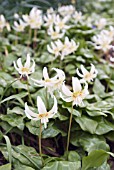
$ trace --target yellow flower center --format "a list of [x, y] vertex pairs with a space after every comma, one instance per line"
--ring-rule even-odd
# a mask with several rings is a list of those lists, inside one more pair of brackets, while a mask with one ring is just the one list
[[89, 73], [85, 75], [85, 79], [87, 80], [91, 78], [92, 77], [91, 73]]
[[82, 91], [77, 91], [79, 92], [74, 92], [72, 96], [73, 98], [77, 98], [78, 96], [82, 96], [83, 95]]
[[58, 36], [58, 33], [57, 32], [53, 32], [52, 35], [54, 37]]
[[23, 72], [27, 72], [28, 73], [29, 72], [29, 68], [23, 67], [22, 67], [21, 71]]
[[51, 80], [50, 79], [46, 79], [45, 82], [51, 82]]
[[41, 119], [48, 116], [48, 112], [40, 114], [38, 114], [38, 117]]

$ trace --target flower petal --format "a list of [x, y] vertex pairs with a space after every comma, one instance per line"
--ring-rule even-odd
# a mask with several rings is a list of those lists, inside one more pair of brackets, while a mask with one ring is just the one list
[[47, 70], [47, 67], [44, 67], [43, 72], [43, 76], [45, 80], [50, 78], [49, 77]]
[[27, 57], [24, 67], [29, 68], [30, 66], [30, 54], [27, 54]]
[[62, 92], [67, 96], [72, 96], [72, 92], [66, 87], [64, 83], [63, 82], [62, 88]]
[[72, 81], [73, 91], [76, 92], [81, 91], [82, 87], [81, 88], [81, 84], [78, 78], [76, 77], [72, 77]]
[[[37, 114], [30, 110], [28, 106], [27, 103], [25, 103], [25, 113], [27, 117], [30, 119], [33, 119], [33, 120], [38, 120]], [[34, 116], [32, 117], [32, 116]], [[34, 118], [33, 118], [34, 117]]]
[[78, 75], [79, 76], [83, 78], [83, 74], [80, 73], [78, 68], [77, 67], [76, 72]]
[[[49, 112], [50, 114], [48, 115], [55, 113], [57, 113], [57, 108], [58, 110], [57, 103], [57, 98], [56, 100], [55, 96], [53, 96], [54, 98], [54, 104], [52, 108]], [[50, 117], [50, 116], [49, 115], [49, 117]]]
[[17, 61], [17, 64], [19, 68], [22, 68], [23, 66], [21, 60], [21, 59], [20, 57]]
[[89, 73], [88, 72], [84, 67], [85, 66], [81, 65], [81, 70], [84, 75]]
[[48, 112], [47, 111], [45, 106], [44, 103], [40, 97], [39, 95], [37, 98], [37, 105], [39, 114], [44, 113]]

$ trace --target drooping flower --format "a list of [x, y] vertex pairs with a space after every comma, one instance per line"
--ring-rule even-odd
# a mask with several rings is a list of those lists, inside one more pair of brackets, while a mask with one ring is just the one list
[[25, 21], [27, 25], [29, 25], [31, 29], [40, 29], [43, 23], [42, 15], [42, 11], [38, 9], [35, 7], [33, 7], [28, 16], [26, 13], [26, 15], [22, 15], [23, 20]]
[[79, 72], [78, 67], [76, 71], [78, 75], [82, 78], [82, 79], [79, 81], [83, 83], [84, 82], [89, 82], [93, 81], [93, 80], [97, 75], [98, 71], [96, 70], [94, 65], [92, 63], [91, 66], [90, 73], [82, 64], [81, 67], [82, 74]]
[[73, 106], [76, 105], [76, 106], [78, 105], [80, 106], [83, 102], [83, 98], [84, 100], [89, 93], [88, 90], [88, 84], [86, 83], [84, 87], [84, 88], [83, 90], [80, 82], [78, 78], [74, 77], [72, 77], [72, 85], [73, 91], [72, 93], [64, 83], [63, 82], [62, 89], [62, 93], [60, 93], [60, 97], [65, 101], [68, 102], [72, 102]]
[[26, 76], [28, 78], [29, 78], [28, 75], [34, 72], [35, 68], [35, 64], [34, 59], [33, 61], [32, 59], [33, 63], [31, 67], [30, 59], [30, 55], [28, 54], [27, 53], [27, 58], [25, 63], [23, 67], [21, 59], [20, 57], [17, 61], [17, 66], [14, 60], [14, 63], [13, 61], [15, 69], [18, 71], [21, 76], [19, 77]]
[[106, 53], [110, 48], [113, 48], [112, 44], [111, 46], [112, 38], [113, 37], [109, 37], [106, 32], [105, 33], [103, 29], [100, 33], [100, 34], [97, 35], [92, 38], [93, 42], [94, 40], [94, 45], [95, 49], [100, 50], [101, 50]]
[[111, 38], [113, 42], [114, 38], [114, 27], [113, 26], [109, 26], [109, 30], [103, 30], [104, 34], [108, 36], [106, 37], [109, 37], [110, 40]]
[[56, 17], [55, 13], [50, 14], [49, 12], [48, 14], [44, 16], [44, 21], [45, 21], [44, 25], [48, 27], [54, 24], [55, 19]]
[[61, 33], [59, 27], [55, 26], [53, 30], [53, 28], [52, 24], [49, 28], [47, 34], [48, 32], [48, 35], [52, 38], [50, 39], [54, 39], [53, 40], [62, 38], [64, 36], [64, 32]]
[[63, 71], [59, 69], [55, 68], [51, 69], [54, 70], [55, 70], [57, 74], [53, 77], [51, 78], [49, 78], [48, 72], [46, 67], [44, 67], [43, 72], [43, 79], [42, 80], [38, 80], [32, 79], [35, 83], [37, 85], [41, 87], [43, 87], [47, 88], [47, 90], [53, 98], [53, 91], [58, 90], [59, 90], [65, 78], [65, 75]]
[[44, 123], [44, 128], [47, 128], [47, 123], [49, 122], [49, 118], [52, 118], [57, 112], [57, 108], [58, 110], [57, 105], [57, 101], [54, 95], [54, 104], [51, 110], [49, 111], [47, 111], [47, 110], [44, 103], [40, 97], [39, 95], [37, 98], [37, 102], [38, 112], [39, 114], [36, 113], [29, 109], [28, 105], [27, 104], [26, 102], [25, 105], [25, 113], [28, 118], [36, 121], [39, 120], [40, 120], [43, 125]]
[[48, 52], [54, 54], [55, 56], [56, 57], [62, 54], [60, 53], [63, 47], [63, 43], [58, 39], [57, 41], [53, 42], [51, 42], [51, 48], [48, 44], [47, 47]]
[[73, 18], [75, 23], [82, 22], [83, 16], [82, 17], [82, 12], [81, 11], [77, 12], [79, 11], [75, 11], [74, 15], [73, 13]]
[[23, 32], [25, 28], [27, 25], [27, 24], [20, 19], [19, 18], [19, 23], [15, 21], [14, 20], [14, 24], [13, 29], [18, 32]]
[[0, 15], [0, 32], [2, 32], [5, 26], [9, 32], [11, 30], [10, 26], [8, 22], [6, 22], [6, 20], [4, 16], [5, 15]]
[[72, 53], [77, 50], [78, 46], [79, 48], [79, 43], [76, 44], [76, 43], [72, 38], [71, 42], [68, 37], [65, 37], [65, 40], [62, 48], [61, 55], [61, 60], [65, 59], [64, 58], [64, 56], [66, 56]]
[[48, 51], [53, 54], [56, 56], [54, 57], [56, 57], [60, 56], [61, 58], [61, 60], [63, 60], [65, 56], [66, 56], [72, 53], [77, 50], [78, 46], [79, 48], [79, 43], [75, 44], [77, 43], [73, 40], [70, 41], [68, 37], [65, 37], [65, 39], [64, 43], [60, 40], [55, 41], [53, 44], [53, 42], [51, 43], [52, 49], [48, 44], [47, 47]]
[[65, 24], [68, 22], [69, 18], [69, 16], [65, 16], [63, 19], [59, 17], [61, 16], [59, 15], [57, 15], [54, 22], [55, 24], [59, 29], [64, 31], [70, 28], [71, 27]]
[[97, 28], [101, 30], [102, 29], [107, 25], [107, 21], [106, 18], [102, 18], [98, 20], [95, 22], [95, 24], [97, 27]]
[[56, 77], [57, 78], [55, 82], [54, 83], [53, 87], [53, 91], [56, 90], [60, 90], [65, 79], [65, 74], [63, 70], [56, 68], [52, 68], [52, 70], [55, 70], [57, 74]]
[[74, 13], [75, 9], [76, 8], [72, 5], [65, 5], [67, 6], [62, 6], [58, 8], [58, 11], [60, 14], [61, 15], [64, 17], [69, 15], [70, 16]]

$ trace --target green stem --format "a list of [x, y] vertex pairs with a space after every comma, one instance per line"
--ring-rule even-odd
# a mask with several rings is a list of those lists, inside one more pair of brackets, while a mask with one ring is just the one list
[[30, 46], [31, 42], [32, 30], [33, 29], [29, 28], [29, 41], [28, 46]]
[[47, 109], [49, 107], [48, 102], [48, 91], [46, 87], [46, 103]]
[[71, 128], [72, 120], [73, 108], [73, 103], [72, 106], [70, 117], [69, 124], [68, 134], [67, 141], [67, 145], [66, 149], [67, 155], [68, 157], [68, 151], [69, 147], [70, 137]]
[[34, 106], [31, 96], [29, 88], [29, 82], [27, 78], [27, 86], [28, 96], [31, 103], [33, 107], [34, 107]]
[[41, 144], [41, 140], [42, 128], [41, 119], [40, 121], [40, 126], [39, 139], [39, 154], [42, 158], [42, 151]]

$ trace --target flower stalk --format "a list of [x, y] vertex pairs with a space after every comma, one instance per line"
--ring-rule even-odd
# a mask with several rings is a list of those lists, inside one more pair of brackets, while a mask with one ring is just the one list
[[67, 155], [68, 157], [68, 152], [70, 139], [71, 126], [72, 122], [73, 109], [73, 105], [72, 103], [72, 107], [70, 115], [69, 126], [67, 140], [67, 144], [66, 149]]
[[41, 144], [42, 132], [42, 128], [41, 119], [40, 121], [40, 126], [39, 139], [39, 154], [42, 158], [42, 149]]
[[27, 78], [27, 88], [29, 100], [31, 103], [33, 107], [34, 107], [34, 106], [31, 96], [29, 86], [29, 82]]

